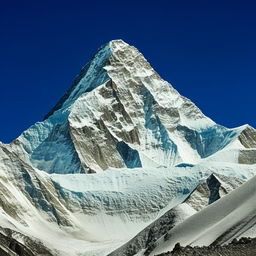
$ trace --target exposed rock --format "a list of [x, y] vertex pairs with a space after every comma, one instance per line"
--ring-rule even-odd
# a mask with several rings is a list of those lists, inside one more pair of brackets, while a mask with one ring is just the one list
[[179, 245], [181, 244], [176, 244], [172, 252], [169, 252], [156, 255], [159, 256], [215, 256], [219, 255], [226, 256], [255, 256], [256, 254], [256, 239], [246, 238], [242, 238], [239, 240], [235, 240], [231, 243], [227, 245], [223, 246], [193, 247], [189, 246], [183, 247]]
[[241, 150], [239, 151], [239, 155], [238, 162], [241, 164], [256, 164], [256, 149], [249, 149], [245, 150]]
[[256, 131], [253, 127], [249, 126], [247, 126], [242, 132], [239, 136], [239, 140], [241, 143], [245, 148], [256, 148]]
[[[54, 255], [39, 241], [36, 241], [17, 232], [9, 229], [4, 229], [0, 227], [0, 255], [3, 256], [50, 256]], [[22, 240], [22, 243], [19, 241], [18, 240]]]

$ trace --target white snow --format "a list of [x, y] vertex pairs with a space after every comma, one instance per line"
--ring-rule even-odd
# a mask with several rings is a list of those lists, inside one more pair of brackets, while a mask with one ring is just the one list
[[[157, 248], [149, 255], [154, 255], [169, 251], [171, 251], [175, 244], [178, 242], [183, 246], [188, 245], [198, 246], [209, 245], [217, 239], [224, 235], [221, 242], [224, 243], [229, 241], [236, 235], [242, 235], [248, 228], [248, 223], [253, 227], [256, 223], [256, 207], [255, 203], [256, 199], [256, 176], [232, 192], [186, 220], [172, 229], [169, 233], [170, 235], [170, 240], [164, 241], [164, 237], [157, 241]], [[253, 236], [256, 236], [255, 232]]]

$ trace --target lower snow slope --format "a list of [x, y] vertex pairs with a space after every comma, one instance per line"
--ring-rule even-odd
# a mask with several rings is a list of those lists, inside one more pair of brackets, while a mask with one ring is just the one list
[[[254, 177], [256, 170], [256, 165], [242, 165], [226, 163], [218, 163], [204, 162], [196, 166], [187, 168], [191, 170], [196, 169], [203, 171], [207, 170], [212, 174], [202, 183], [197, 186], [197, 187], [184, 202], [168, 211], [153, 222], [128, 242], [110, 254], [111, 256], [130, 255], [148, 255], [156, 245], [155, 241], [163, 237], [164, 241], [169, 236], [168, 232], [170, 232], [177, 226], [189, 217], [204, 209], [209, 204], [223, 197], [235, 189], [239, 187], [249, 178]], [[250, 229], [250, 234], [254, 232], [255, 235], [256, 232]]]
[[30, 249], [34, 249], [28, 246], [26, 237], [43, 244], [54, 255], [70, 256], [75, 255], [97, 255], [101, 256], [106, 255], [131, 239], [138, 233], [168, 211], [186, 200], [191, 193], [213, 173], [222, 173], [242, 179], [248, 179], [254, 175], [255, 166], [223, 163], [221, 167], [205, 163], [195, 166], [160, 168], [110, 169], [103, 172], [88, 175], [84, 174], [48, 174], [36, 169], [23, 160], [8, 146], [1, 144], [0, 149], [0, 191], [1, 195], [0, 226], [23, 235], [14, 238], [25, 245]]
[[[179, 242], [183, 245], [190, 245], [194, 246], [199, 245], [222, 244], [230, 242], [233, 238], [242, 236], [246, 231], [255, 227], [256, 223], [256, 177], [254, 177], [232, 192], [196, 214], [185, 220], [185, 221], [171, 229], [165, 237], [161, 237], [156, 243], [156, 248], [152, 251], [150, 255], [155, 255], [164, 252], [171, 251], [175, 244]], [[253, 235], [256, 236], [256, 231]]]
[[[64, 175], [50, 175], [34, 168], [23, 161], [6, 146], [1, 144], [0, 151], [0, 189], [1, 197], [0, 226], [14, 231], [42, 243], [50, 250], [53, 255], [105, 255], [112, 250], [126, 242], [165, 212], [185, 200], [194, 189], [210, 175], [209, 171], [193, 168], [174, 168], [128, 169], [113, 169], [97, 174], [86, 175], [82, 174]], [[17, 241], [26, 244], [26, 239], [18, 237]]]

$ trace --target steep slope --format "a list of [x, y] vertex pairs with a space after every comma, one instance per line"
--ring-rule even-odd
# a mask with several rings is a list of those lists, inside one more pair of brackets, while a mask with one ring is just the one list
[[[52, 256], [51, 252], [40, 242], [38, 241], [36, 242], [20, 233], [14, 231], [10, 229], [2, 229], [1, 227], [0, 234], [0, 255], [3, 256], [28, 256], [43, 255]], [[26, 241], [27, 246], [24, 246], [24, 241]], [[19, 242], [18, 240], [22, 241], [23, 242]]]
[[[233, 238], [242, 236], [246, 231], [256, 227], [256, 207], [254, 203], [256, 199], [256, 193], [255, 189], [256, 183], [256, 176], [243, 185], [224, 197], [186, 220], [169, 231], [166, 236], [159, 239], [156, 243], [156, 248], [152, 251], [150, 255], [155, 255], [164, 252], [170, 251], [177, 242], [179, 242], [183, 245], [199, 245], [222, 244], [230, 242]], [[256, 236], [255, 232], [253, 236]]]

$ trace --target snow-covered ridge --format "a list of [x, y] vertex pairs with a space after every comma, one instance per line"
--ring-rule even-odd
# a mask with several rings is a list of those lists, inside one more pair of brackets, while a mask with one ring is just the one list
[[157, 246], [150, 255], [156, 255], [164, 252], [171, 251], [175, 244], [179, 242], [183, 245], [193, 245], [191, 246], [200, 245], [221, 244], [231, 242], [233, 238], [243, 236], [249, 230], [254, 228], [254, 236], [256, 236], [255, 230], [256, 222], [256, 206], [255, 208], [256, 192], [255, 188], [256, 184], [256, 176], [228, 195], [189, 218], [169, 231], [168, 235], [166, 235], [166, 238], [162, 237], [156, 242]]

